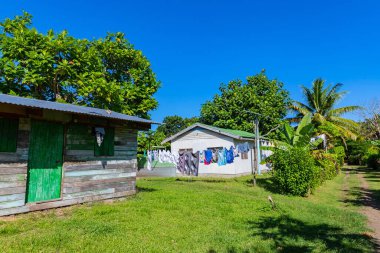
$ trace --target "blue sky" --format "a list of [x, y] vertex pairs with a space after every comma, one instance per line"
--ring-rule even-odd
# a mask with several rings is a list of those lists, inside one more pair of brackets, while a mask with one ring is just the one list
[[[162, 82], [162, 87], [155, 96], [160, 104], [157, 110], [151, 112], [152, 120], [161, 121], [165, 115], [178, 115], [186, 117], [198, 116], [202, 104], [216, 93], [220, 84], [235, 79], [244, 79], [265, 69], [269, 77], [278, 79], [284, 83], [294, 99], [301, 99], [300, 84], [310, 85], [314, 78], [322, 77], [329, 83], [342, 82], [345, 90], [350, 91], [340, 105], [360, 104], [365, 105], [375, 98], [380, 98], [380, 1], [246, 1], [200, 0], [184, 1], [127, 1], [69, 0], [56, 2], [52, 1], [3, 0], [0, 9], [0, 20], [20, 14], [25, 10], [34, 16], [34, 25], [39, 31], [44, 32], [51, 28], [57, 31], [67, 29], [71, 35], [81, 38], [103, 38], [107, 32], [124, 32], [131, 43], [145, 54], [151, 62], [158, 79]], [[356, 119], [358, 115], [349, 115]]]

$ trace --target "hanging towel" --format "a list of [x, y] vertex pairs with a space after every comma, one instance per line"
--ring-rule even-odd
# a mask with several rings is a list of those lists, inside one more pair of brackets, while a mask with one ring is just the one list
[[214, 149], [212, 151], [212, 161], [213, 163], [217, 163], [218, 161], [218, 150]]
[[204, 155], [204, 151], [200, 151], [199, 154], [199, 161], [200, 163], [204, 163], [204, 158], [205, 160]]
[[191, 170], [192, 174], [192, 175], [197, 176], [198, 176], [199, 163], [200, 155], [199, 157], [200, 153], [199, 151], [197, 152], [192, 154], [192, 168], [191, 166], [192, 172]]
[[178, 160], [177, 165], [177, 169], [180, 173], [184, 173], [185, 169], [185, 156], [184, 152], [179, 152]]

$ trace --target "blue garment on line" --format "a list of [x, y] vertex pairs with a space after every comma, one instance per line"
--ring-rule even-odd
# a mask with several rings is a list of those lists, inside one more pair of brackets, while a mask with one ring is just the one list
[[239, 144], [238, 143], [237, 147], [236, 147], [239, 153], [245, 153], [249, 151], [249, 143], [247, 142]]
[[226, 150], [226, 158], [228, 164], [233, 163], [234, 159], [234, 151], [232, 145], [229, 150]]
[[226, 165], [227, 161], [226, 156], [226, 149], [224, 148], [220, 150], [218, 150], [218, 165], [221, 166]]
[[205, 150], [204, 153], [205, 159], [205, 163], [206, 165], [211, 163], [212, 159], [212, 151], [210, 150]]

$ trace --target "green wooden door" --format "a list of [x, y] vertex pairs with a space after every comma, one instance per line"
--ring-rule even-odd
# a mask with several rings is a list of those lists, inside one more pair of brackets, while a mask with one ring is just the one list
[[60, 198], [62, 173], [63, 141], [63, 124], [40, 121], [34, 121], [33, 119], [32, 123], [30, 141], [29, 152], [28, 171], [27, 202], [33, 202], [46, 201]]

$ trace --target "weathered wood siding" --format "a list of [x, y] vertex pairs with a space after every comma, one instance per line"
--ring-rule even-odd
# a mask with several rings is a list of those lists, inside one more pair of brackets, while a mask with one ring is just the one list
[[95, 138], [91, 135], [92, 129], [91, 125], [74, 125], [67, 128], [66, 144], [64, 160], [64, 174], [62, 196], [64, 200], [74, 199], [108, 194], [112, 196], [116, 194], [127, 194], [135, 191], [135, 186], [137, 166], [137, 130], [132, 130], [122, 126], [115, 126], [114, 156], [102, 157], [98, 157], [94, 155]]
[[1, 152], [0, 155], [0, 210], [3, 209], [15, 208], [23, 206], [25, 203], [26, 187], [27, 169], [30, 123], [30, 119], [24, 118], [19, 118], [19, 128], [18, 133], [17, 148], [16, 152]]
[[[0, 153], [0, 216], [26, 212], [71, 205], [86, 202], [127, 196], [135, 194], [135, 188], [137, 165], [137, 131], [134, 125], [120, 125], [102, 120], [93, 122], [91, 119], [84, 119], [85, 122], [74, 123], [65, 121], [65, 137], [63, 175], [61, 193], [61, 200], [41, 203], [37, 203], [25, 204], [27, 177], [29, 138], [31, 123], [30, 118], [20, 118], [19, 123], [19, 127], [17, 149], [16, 153]], [[98, 123], [115, 128], [114, 152], [114, 156], [102, 157], [98, 157], [94, 155], [94, 137], [91, 132], [93, 127]], [[85, 123], [87, 127], [84, 132], [71, 127], [74, 125], [79, 125]], [[47, 119], [52, 120], [54, 115], [47, 115]], [[63, 117], [67, 120], [73, 119], [67, 115]], [[44, 114], [41, 114], [40, 119], [45, 119]]]

